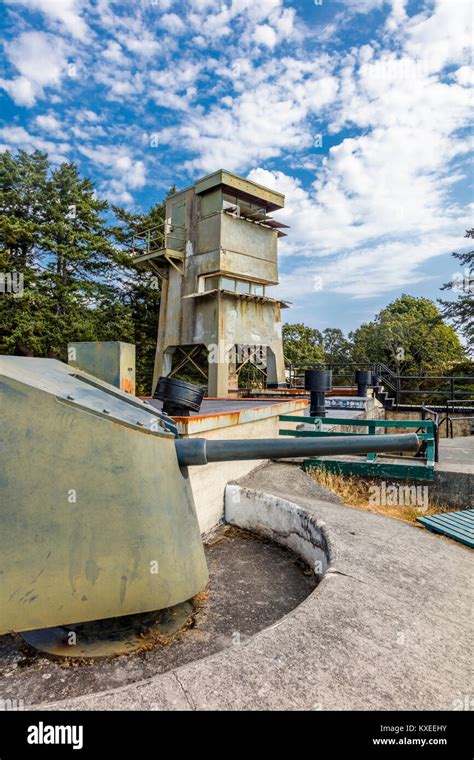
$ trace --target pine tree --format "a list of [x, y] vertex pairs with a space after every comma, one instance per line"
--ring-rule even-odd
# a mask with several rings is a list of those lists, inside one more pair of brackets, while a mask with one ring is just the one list
[[[469, 342], [469, 349], [472, 350], [472, 342], [474, 334], [474, 249], [466, 253], [461, 253], [453, 252], [453, 257], [459, 261], [464, 270], [458, 277], [443, 286], [441, 290], [453, 290], [459, 293], [458, 297], [453, 301], [438, 300], [443, 307], [442, 312], [444, 316], [451, 320], [455, 327], [466, 337]], [[474, 238], [474, 229], [472, 228], [466, 231], [465, 237], [470, 239]]]
[[[66, 360], [68, 340], [96, 340], [99, 312], [106, 301], [117, 300], [115, 251], [103, 213], [108, 210], [108, 202], [97, 200], [91, 180], [80, 178], [75, 164], [65, 163], [51, 173], [46, 154], [21, 152], [14, 158], [9, 153], [3, 154], [0, 165], [0, 235], [1, 267], [4, 277], [18, 271], [23, 277], [23, 289], [21, 293], [5, 292], [0, 297], [0, 316], [1, 320], [0, 349], [3, 353], [56, 357]], [[107, 339], [111, 340], [120, 338], [118, 329], [112, 329]]]
[[15, 157], [8, 151], [0, 155], [0, 345], [0, 352], [5, 353], [16, 353], [30, 355], [41, 352], [42, 347], [38, 325], [41, 321], [41, 312], [44, 301], [44, 293], [39, 286], [40, 271], [37, 265], [37, 251], [41, 226], [44, 220], [46, 207], [48, 162], [47, 155], [37, 151], [31, 154], [21, 151]]

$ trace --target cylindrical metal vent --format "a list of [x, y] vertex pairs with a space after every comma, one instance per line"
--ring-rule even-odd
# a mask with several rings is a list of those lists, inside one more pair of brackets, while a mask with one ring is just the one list
[[332, 390], [332, 370], [305, 370], [305, 389], [310, 391], [310, 416], [323, 417], [326, 415], [325, 404], [325, 392]]
[[305, 370], [305, 389], [310, 391], [319, 392], [326, 392], [332, 390], [332, 370]]
[[363, 397], [367, 397], [367, 387], [372, 385], [372, 372], [370, 371], [357, 370], [355, 374], [355, 380], [357, 384], [358, 388], [358, 396]]
[[200, 408], [204, 394], [204, 389], [197, 385], [176, 379], [177, 378], [160, 377], [153, 397], [163, 401], [163, 411], [170, 416], [189, 416], [190, 411], [198, 412]]

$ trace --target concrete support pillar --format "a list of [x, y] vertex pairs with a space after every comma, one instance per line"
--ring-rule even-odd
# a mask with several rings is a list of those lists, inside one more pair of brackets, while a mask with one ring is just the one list
[[228, 365], [228, 390], [238, 390], [238, 383], [239, 379], [236, 371], [237, 369], [237, 363], [235, 355], [235, 346], [234, 349], [234, 356], [230, 358]]
[[272, 387], [276, 388], [281, 387], [286, 387], [284, 360], [281, 341], [273, 343], [271, 346], [266, 346], [267, 364], [267, 387]]
[[[210, 360], [208, 365], [208, 393], [209, 397], [225, 397], [228, 395], [229, 379], [229, 364], [224, 361], [214, 361]], [[211, 359], [212, 354], [210, 354], [210, 359]]]
[[152, 389], [152, 395], [154, 392], [160, 376], [167, 376], [170, 374], [172, 367], [173, 357], [176, 347], [167, 347], [164, 351], [160, 351], [156, 353]]
[[152, 388], [152, 394], [154, 393], [159, 377], [166, 374], [163, 370], [164, 355], [166, 350], [166, 328], [168, 297], [168, 279], [164, 278], [161, 283], [161, 291], [160, 308], [157, 335], [157, 345], [155, 355]]

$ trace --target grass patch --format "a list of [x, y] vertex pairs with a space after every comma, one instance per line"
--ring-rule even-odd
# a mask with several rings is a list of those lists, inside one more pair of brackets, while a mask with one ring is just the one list
[[404, 482], [364, 478], [333, 473], [320, 469], [312, 469], [309, 474], [322, 486], [335, 494], [348, 506], [383, 515], [393, 517], [418, 526], [416, 519], [420, 517], [442, 512], [452, 511], [456, 509], [430, 499], [430, 486], [426, 483]]

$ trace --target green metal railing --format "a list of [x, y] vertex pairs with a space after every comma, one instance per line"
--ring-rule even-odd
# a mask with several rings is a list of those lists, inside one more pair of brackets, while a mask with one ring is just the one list
[[323, 425], [334, 425], [346, 427], [365, 427], [368, 435], [375, 435], [378, 429], [404, 428], [415, 429], [421, 442], [420, 449], [410, 463], [389, 463], [379, 459], [380, 455], [368, 454], [365, 461], [347, 461], [327, 459], [305, 459], [303, 466], [305, 470], [317, 468], [341, 474], [398, 478], [414, 480], [432, 480], [434, 475], [434, 464], [436, 460], [436, 427], [433, 420], [380, 420], [376, 419], [303, 417], [291, 415], [280, 415], [279, 420], [285, 422], [293, 422], [315, 425], [313, 430], [280, 429], [279, 434], [284, 436], [311, 437], [357, 436], [361, 434], [350, 431], [339, 431], [323, 430]]

